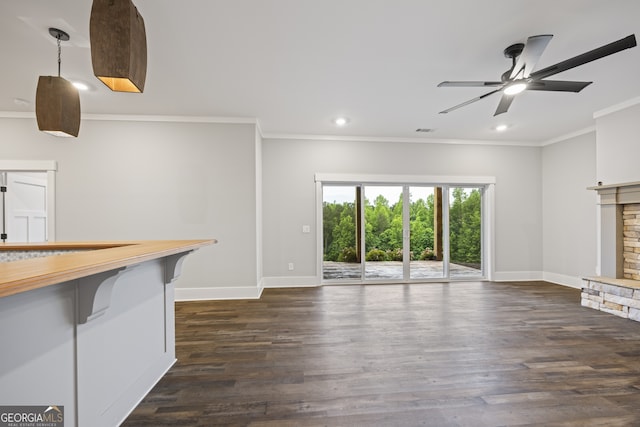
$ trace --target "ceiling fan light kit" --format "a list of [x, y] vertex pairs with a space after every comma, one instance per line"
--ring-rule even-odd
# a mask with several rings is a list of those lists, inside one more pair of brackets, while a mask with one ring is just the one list
[[144, 20], [133, 3], [129, 0], [93, 0], [90, 18], [90, 31], [91, 55], [94, 75], [113, 91], [143, 93], [146, 78], [147, 56], [146, 34]]
[[69, 41], [69, 35], [63, 31], [55, 28], [50, 28], [49, 33], [57, 39], [58, 51], [58, 76], [40, 76], [38, 80], [35, 105], [36, 115], [39, 130], [55, 136], [68, 137], [78, 137], [81, 115], [79, 93], [72, 83], [60, 76], [61, 62], [61, 41]]
[[568, 92], [579, 92], [593, 82], [546, 80], [546, 78], [590, 62], [636, 46], [636, 39], [634, 34], [537, 71], [533, 71], [539, 59], [553, 36], [548, 34], [528, 37], [526, 44], [519, 43], [511, 45], [504, 50], [505, 57], [512, 59], [512, 67], [501, 75], [501, 81], [443, 81], [437, 87], [494, 87], [495, 89], [489, 92], [442, 111], [440, 113], [445, 114], [485, 98], [495, 93], [502, 92], [502, 97], [495, 112], [494, 116], [507, 112], [516, 95], [525, 90]]
[[527, 84], [523, 82], [515, 82], [505, 87], [504, 92], [507, 95], [515, 95], [522, 92], [527, 88]]

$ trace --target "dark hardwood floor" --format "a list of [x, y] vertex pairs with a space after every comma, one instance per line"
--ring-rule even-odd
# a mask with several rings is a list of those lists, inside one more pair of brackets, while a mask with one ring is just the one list
[[177, 363], [122, 425], [127, 426], [472, 426], [640, 426], [640, 324], [580, 306], [580, 291], [542, 282], [516, 283], [471, 283], [349, 286], [327, 286], [319, 288], [265, 290], [260, 300], [176, 303]]

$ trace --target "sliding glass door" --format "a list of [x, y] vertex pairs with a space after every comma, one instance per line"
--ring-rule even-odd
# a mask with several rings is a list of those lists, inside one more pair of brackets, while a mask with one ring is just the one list
[[351, 184], [326, 184], [322, 186], [323, 220], [323, 281], [392, 282], [477, 279], [484, 277], [482, 239], [482, 204], [483, 187], [438, 185], [380, 184], [355, 183]]
[[457, 187], [450, 187], [449, 192], [449, 214], [450, 278], [474, 278], [482, 276], [482, 214], [481, 210], [482, 202], [481, 188]]
[[410, 279], [416, 280], [425, 279], [436, 279], [445, 277], [444, 257], [442, 187], [409, 186], [410, 204], [409, 210], [410, 224]]
[[403, 212], [403, 186], [388, 186], [366, 185], [364, 189], [364, 238], [365, 280], [390, 280], [395, 281], [404, 279], [403, 262], [404, 235]]
[[361, 187], [357, 185], [325, 185], [323, 191], [323, 279], [340, 281], [349, 280], [362, 280], [360, 220], [361, 216], [360, 209]]

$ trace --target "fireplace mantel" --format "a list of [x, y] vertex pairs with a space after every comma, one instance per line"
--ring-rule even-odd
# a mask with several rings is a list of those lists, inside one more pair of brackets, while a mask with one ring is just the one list
[[600, 205], [611, 205], [636, 203], [640, 203], [640, 182], [631, 182], [627, 183], [622, 183], [596, 186], [586, 188], [589, 190], [594, 190], [598, 193]]
[[624, 279], [624, 228], [623, 209], [625, 205], [640, 204], [640, 181], [632, 182], [602, 185], [587, 188], [591, 190], [595, 190], [598, 196], [599, 230], [598, 246], [599, 272], [600, 276], [618, 279]]

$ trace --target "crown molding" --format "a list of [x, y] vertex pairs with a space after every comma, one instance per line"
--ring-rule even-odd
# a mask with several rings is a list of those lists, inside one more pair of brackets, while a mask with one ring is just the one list
[[561, 142], [580, 136], [590, 133], [596, 133], [596, 126], [589, 126], [589, 127], [576, 131], [563, 135], [550, 139], [541, 143], [540, 146], [545, 147], [543, 146], [548, 146], [553, 144]]
[[378, 142], [436, 144], [463, 145], [496, 145], [505, 146], [536, 147], [540, 146], [540, 142], [522, 141], [508, 141], [486, 140], [473, 140], [455, 139], [433, 138], [384, 137], [362, 136], [326, 135], [300, 134], [287, 134], [263, 133], [263, 139], [301, 140], [330, 141], [363, 142]]
[[636, 105], [640, 104], [640, 97], [636, 97], [615, 105], [609, 107], [595, 112], [593, 116], [595, 120], [596, 119], [628, 108]]
[[[230, 124], [258, 124], [257, 119], [252, 117], [233, 117], [211, 116], [188, 116], [150, 115], [131, 115], [99, 114], [89, 114], [81, 114], [81, 120], [110, 121], [127, 121], [150, 122], [171, 122], [194, 123], [207, 123]], [[24, 118], [35, 119], [35, 112], [22, 112], [0, 111], [0, 118]]]
[[151, 122], [168, 122], [191, 123], [207, 123], [230, 124], [256, 124], [258, 119], [251, 117], [233, 117], [211, 116], [179, 116], [157, 115], [124, 115], [102, 114], [82, 114], [82, 120], [111, 121], [128, 121]]

